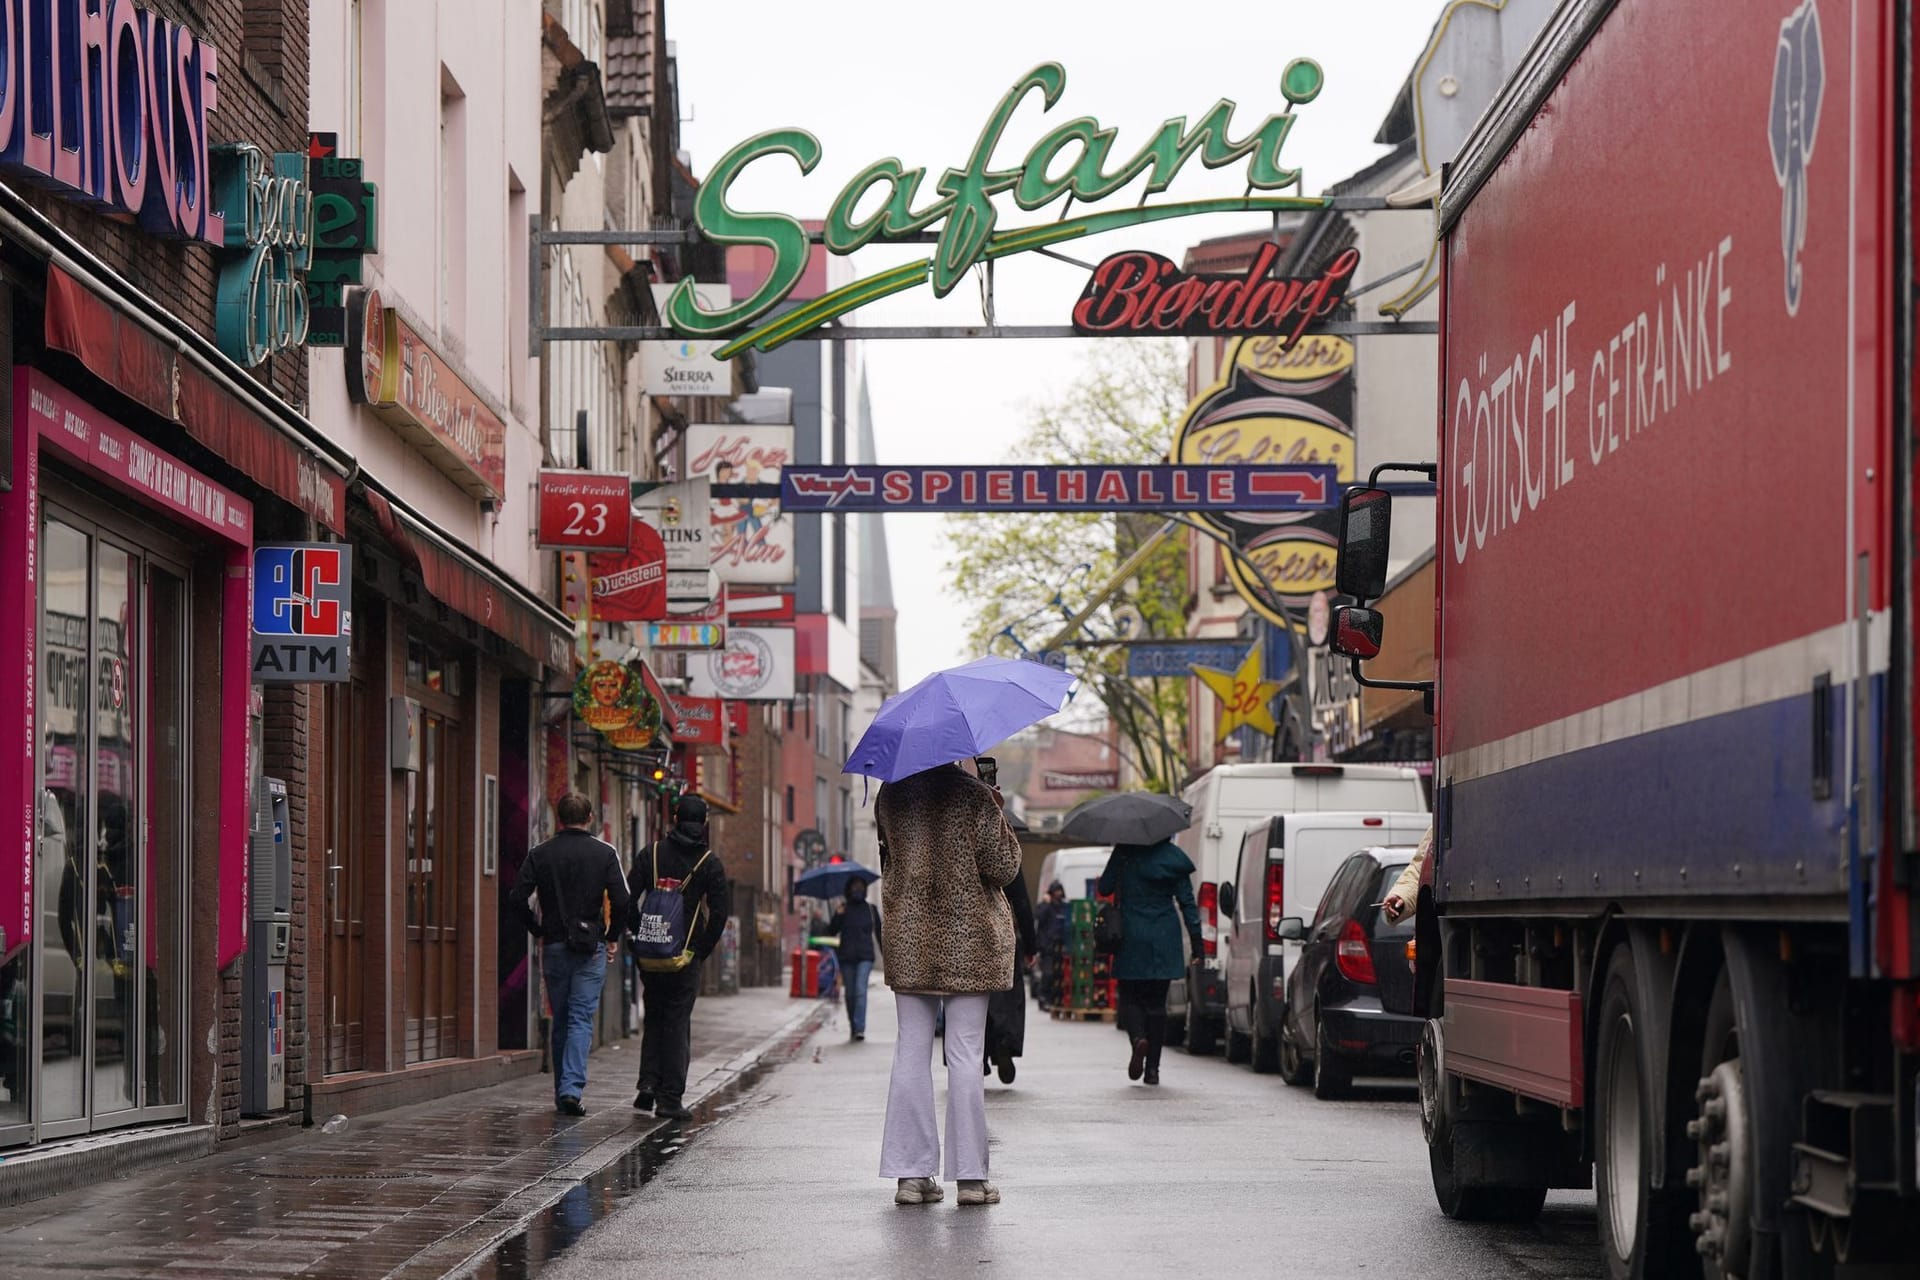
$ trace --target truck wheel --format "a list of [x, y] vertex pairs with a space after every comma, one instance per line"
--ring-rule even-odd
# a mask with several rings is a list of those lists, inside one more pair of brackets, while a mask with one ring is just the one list
[[1275, 1035], [1267, 1028], [1261, 1010], [1262, 1006], [1257, 1000], [1252, 1006], [1251, 1065], [1253, 1072], [1261, 1074], [1269, 1074], [1275, 1071], [1279, 1064], [1279, 1053]]
[[1186, 1052], [1193, 1056], [1210, 1056], [1215, 1052], [1216, 1031], [1202, 1014], [1196, 1003], [1191, 1002], [1187, 1005], [1184, 1040]]
[[1344, 1098], [1351, 1092], [1353, 1074], [1347, 1064], [1334, 1055], [1324, 1027], [1316, 1011], [1315, 1022], [1316, 1051], [1313, 1069], [1313, 1090], [1315, 1098], [1323, 1100], [1336, 1100]]
[[1654, 1101], [1660, 1087], [1648, 1066], [1654, 1037], [1664, 1037], [1664, 1029], [1651, 1025], [1641, 1006], [1631, 945], [1615, 948], [1600, 1002], [1590, 1100], [1595, 1154], [1594, 1178], [1603, 1257], [1612, 1280], [1635, 1280], [1680, 1275], [1691, 1268], [1677, 1227], [1677, 1200], [1671, 1192], [1657, 1193], [1652, 1186]]

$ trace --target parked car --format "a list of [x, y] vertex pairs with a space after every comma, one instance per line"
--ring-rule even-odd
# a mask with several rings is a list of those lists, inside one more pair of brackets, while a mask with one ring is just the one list
[[1276, 814], [1360, 810], [1425, 812], [1429, 807], [1425, 788], [1416, 770], [1407, 766], [1324, 763], [1268, 763], [1219, 765], [1192, 781], [1182, 794], [1192, 807], [1192, 825], [1175, 840], [1195, 864], [1194, 890], [1202, 921], [1203, 954], [1190, 957], [1183, 979], [1173, 982], [1169, 995], [1170, 1041], [1184, 1039], [1189, 1053], [1212, 1054], [1223, 1028], [1226, 1009], [1226, 981], [1218, 959], [1222, 932], [1233, 928], [1219, 909], [1219, 887], [1233, 878], [1247, 828]]
[[1251, 826], [1244, 837], [1233, 881], [1220, 888], [1221, 916], [1232, 924], [1222, 929], [1219, 950], [1225, 981], [1226, 1057], [1233, 1062], [1251, 1061], [1256, 1072], [1271, 1072], [1279, 1067], [1279, 1033], [1285, 1019], [1287, 977], [1298, 961], [1302, 943], [1282, 940], [1278, 929], [1291, 904], [1296, 914], [1305, 904], [1318, 903], [1340, 867], [1357, 848], [1417, 844], [1431, 821], [1427, 812], [1324, 812], [1276, 815]]
[[1338, 1098], [1349, 1092], [1355, 1074], [1413, 1076], [1424, 1019], [1386, 1011], [1387, 1007], [1410, 1008], [1413, 983], [1414, 923], [1411, 916], [1390, 924], [1378, 905], [1413, 855], [1412, 847], [1373, 848], [1354, 853], [1341, 864], [1325, 891], [1310, 926], [1293, 916], [1280, 921], [1279, 934], [1305, 938], [1301, 953], [1287, 981], [1287, 1003], [1279, 1050], [1280, 1073], [1289, 1084], [1302, 1085], [1311, 1080], [1316, 1098]]
[[1094, 886], [1113, 852], [1110, 846], [1077, 846], [1053, 850], [1043, 859], [1035, 894], [1036, 902], [1045, 895], [1050, 884], [1058, 880], [1063, 886], [1069, 900], [1093, 897]]

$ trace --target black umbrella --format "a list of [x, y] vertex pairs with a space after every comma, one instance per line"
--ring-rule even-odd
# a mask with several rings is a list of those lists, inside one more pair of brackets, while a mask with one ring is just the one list
[[1183, 800], [1162, 794], [1146, 792], [1128, 792], [1098, 797], [1081, 803], [1067, 815], [1060, 830], [1061, 837], [1096, 844], [1153, 844], [1191, 826], [1191, 806]]

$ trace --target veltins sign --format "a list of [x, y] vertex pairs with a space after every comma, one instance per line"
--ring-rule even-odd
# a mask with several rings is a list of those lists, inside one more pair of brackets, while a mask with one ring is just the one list
[[[995, 164], [1004, 132], [1023, 101], [1037, 94], [1043, 111], [1053, 107], [1066, 89], [1066, 69], [1056, 62], [1043, 63], [1019, 78], [995, 105], [963, 166], [946, 170], [933, 186], [937, 194], [919, 204], [928, 168], [888, 157], [866, 165], [848, 182], [829, 206], [822, 235], [827, 252], [847, 256], [872, 241], [901, 243], [939, 226], [933, 256], [860, 279], [765, 320], [728, 340], [715, 354], [726, 359], [749, 345], [765, 351], [869, 302], [927, 282], [943, 298], [979, 263], [1129, 226], [1201, 213], [1294, 211], [1324, 207], [1325, 198], [1250, 194], [1283, 190], [1299, 181], [1299, 172], [1282, 164], [1281, 151], [1297, 118], [1292, 108], [1316, 99], [1324, 84], [1323, 70], [1309, 58], [1286, 64], [1279, 87], [1289, 106], [1235, 139], [1231, 125], [1235, 105], [1223, 98], [1193, 124], [1184, 116], [1165, 120], [1129, 159], [1111, 156], [1117, 132], [1084, 115], [1065, 121], [1038, 139], [1018, 162]], [[759, 159], [785, 156], [806, 175], [820, 163], [824, 147], [811, 133], [788, 127], [764, 132], [735, 146], [715, 163], [694, 198], [694, 223], [706, 238], [720, 245], [753, 244], [772, 250], [773, 264], [764, 283], [750, 297], [717, 309], [703, 305], [692, 280], [681, 280], [669, 297], [664, 319], [685, 338], [711, 338], [733, 334], [771, 312], [793, 291], [805, 271], [812, 251], [807, 230], [798, 219], [784, 213], [739, 211], [728, 202], [732, 185]], [[1144, 199], [1165, 192], [1188, 161], [1196, 158], [1208, 169], [1245, 163], [1246, 196], [1151, 204]], [[999, 229], [995, 198], [1007, 194], [1020, 210], [1032, 212], [1066, 197], [1068, 205], [1096, 205], [1145, 177], [1144, 197], [1138, 204], [1011, 230]]]
[[625, 474], [543, 469], [538, 473], [537, 544], [540, 548], [584, 550], [625, 550], [628, 546], [632, 516], [629, 479]]
[[[656, 396], [733, 396], [733, 369], [730, 360], [715, 358], [714, 351], [721, 345], [718, 341], [679, 337], [669, 341], [640, 343], [641, 374], [644, 394]], [[721, 311], [731, 302], [731, 291], [727, 284], [694, 283], [698, 304], [707, 311]], [[651, 286], [657, 309], [664, 315], [674, 285], [655, 284]]]
[[700, 656], [689, 655], [687, 666], [691, 694], [696, 697], [716, 697], [740, 701], [789, 701], [795, 695], [795, 632], [790, 628], [758, 628], [730, 627], [724, 648]]
[[253, 550], [252, 677], [256, 683], [346, 682], [350, 677], [351, 598], [351, 547], [338, 543], [257, 545]]

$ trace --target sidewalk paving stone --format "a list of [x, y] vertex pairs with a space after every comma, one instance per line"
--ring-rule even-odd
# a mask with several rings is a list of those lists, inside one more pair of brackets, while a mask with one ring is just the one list
[[[346, 1132], [324, 1135], [317, 1126], [41, 1201], [0, 1210], [0, 1276], [311, 1276], [333, 1280], [445, 1274], [484, 1250], [665, 1123], [630, 1108], [640, 1040], [636, 1037], [592, 1055], [584, 1118], [563, 1117], [553, 1111], [551, 1075], [542, 1075], [352, 1120]], [[791, 1000], [781, 988], [702, 998], [695, 1011], [688, 1105], [710, 1104], [736, 1084], [762, 1053], [797, 1044], [828, 1014], [824, 1004]]]

